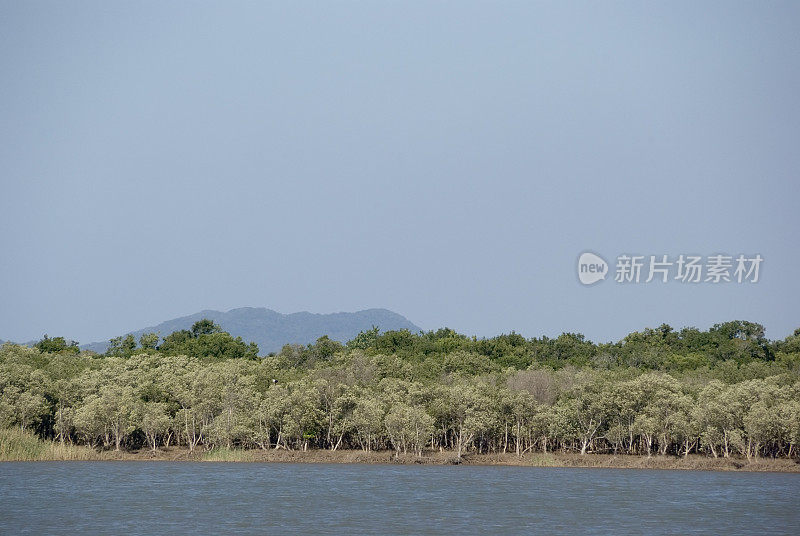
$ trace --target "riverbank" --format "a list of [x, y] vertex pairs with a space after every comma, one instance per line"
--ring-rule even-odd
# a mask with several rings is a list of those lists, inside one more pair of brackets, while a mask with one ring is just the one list
[[464, 453], [459, 461], [455, 452], [426, 452], [420, 457], [412, 454], [398, 455], [389, 451], [368, 452], [348, 450], [335, 452], [315, 450], [305, 452], [299, 451], [274, 450], [266, 451], [256, 450], [242, 451], [222, 449], [201, 454], [200, 458], [205, 461], [304, 463], [349, 463], [427, 465], [444, 465], [562, 467], [645, 469], [671, 469], [694, 470], [782, 472], [800, 472], [800, 464], [797, 460], [760, 458], [756, 460], [714, 458], [692, 455], [686, 458], [671, 456], [617, 456], [606, 454], [550, 453], [529, 453], [519, 457], [512, 453], [481, 454]]
[[636, 456], [600, 454], [554, 453], [528, 453], [520, 457], [512, 453], [481, 454], [465, 453], [459, 460], [454, 452], [427, 451], [420, 458], [413, 454], [397, 455], [392, 451], [326, 450], [290, 451], [282, 449], [258, 450], [216, 449], [208, 451], [201, 449], [190, 451], [184, 447], [161, 448], [155, 453], [148, 449], [133, 451], [95, 450], [88, 447], [43, 441], [31, 435], [14, 430], [1, 430], [0, 435], [0, 461], [174, 461], [219, 462], [304, 463], [440, 465], [475, 465], [646, 469], [783, 472], [800, 472], [800, 460], [761, 458], [751, 460], [735, 458], [713, 458], [696, 455], [686, 457], [664, 456]]

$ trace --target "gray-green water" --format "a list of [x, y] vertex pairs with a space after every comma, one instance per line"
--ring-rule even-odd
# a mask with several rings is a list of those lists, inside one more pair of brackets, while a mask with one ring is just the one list
[[45, 462], [41, 463], [0, 463], [0, 531], [4, 534], [346, 534], [549, 534], [553, 533], [620, 534], [800, 534], [800, 474], [729, 473], [673, 471], [566, 469], [506, 467], [426, 467], [373, 465], [241, 464], [142, 462]]

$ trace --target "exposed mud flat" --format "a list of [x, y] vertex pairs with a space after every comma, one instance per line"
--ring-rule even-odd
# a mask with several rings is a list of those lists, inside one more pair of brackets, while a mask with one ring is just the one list
[[411, 454], [396, 454], [392, 451], [318, 450], [229, 450], [225, 449], [206, 451], [199, 449], [192, 452], [184, 448], [171, 447], [154, 453], [150, 450], [97, 452], [97, 459], [126, 461], [184, 461], [306, 463], [438, 465], [498, 465], [515, 466], [648, 469], [733, 471], [800, 472], [800, 460], [763, 458], [749, 460], [742, 458], [716, 458], [693, 455], [687, 457], [665, 456], [637, 456], [601, 454], [551, 453], [528, 453], [519, 457], [512, 453], [483, 454], [465, 453], [459, 459], [455, 452], [443, 451], [424, 452], [422, 456]]

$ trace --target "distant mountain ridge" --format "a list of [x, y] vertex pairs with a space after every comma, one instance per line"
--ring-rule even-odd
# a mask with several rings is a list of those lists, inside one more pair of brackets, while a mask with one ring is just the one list
[[[261, 355], [280, 350], [285, 344], [309, 344], [324, 335], [343, 343], [353, 338], [361, 331], [377, 326], [383, 331], [407, 329], [413, 333], [422, 330], [403, 316], [386, 309], [370, 309], [353, 312], [343, 312], [327, 314], [320, 314], [305, 312], [282, 314], [267, 308], [242, 307], [227, 311], [205, 310], [190, 315], [168, 320], [157, 325], [128, 332], [138, 339], [141, 334], [151, 332], [159, 333], [161, 337], [182, 329], [189, 329], [193, 323], [204, 318], [214, 321], [233, 336], [239, 336], [247, 342], [254, 342], [258, 344]], [[105, 341], [85, 344], [80, 347], [100, 353], [106, 352], [109, 342]]]

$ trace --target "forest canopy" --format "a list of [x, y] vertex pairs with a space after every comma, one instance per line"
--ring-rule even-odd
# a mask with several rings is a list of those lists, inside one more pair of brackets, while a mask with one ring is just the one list
[[157, 333], [115, 338], [104, 356], [78, 350], [77, 344], [46, 336], [32, 348], [7, 343], [0, 348], [0, 427], [16, 427], [59, 442], [84, 444], [101, 449], [157, 449], [177, 445], [191, 449], [225, 447], [273, 449], [384, 449], [421, 455], [427, 449], [452, 449], [458, 457], [464, 453], [554, 451], [643, 455], [796, 456], [800, 432], [800, 328], [784, 340], [766, 340], [763, 326], [742, 320], [717, 324], [705, 331], [687, 327], [678, 331], [666, 325], [629, 334], [617, 343], [595, 344], [578, 333], [528, 339], [514, 332], [483, 340], [446, 329], [424, 332], [366, 330], [345, 344], [323, 336], [311, 345], [286, 345], [280, 352], [259, 357], [257, 347], [229, 334], [209, 320], [161, 338]]

